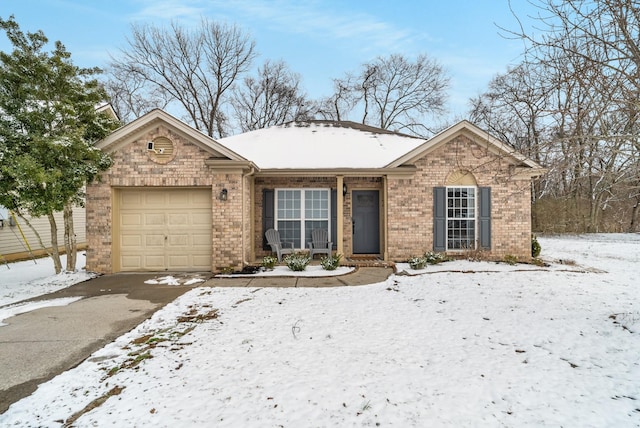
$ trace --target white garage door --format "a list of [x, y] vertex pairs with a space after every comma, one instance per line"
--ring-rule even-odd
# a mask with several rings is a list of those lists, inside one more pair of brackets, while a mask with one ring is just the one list
[[212, 202], [211, 189], [122, 189], [117, 192], [118, 206], [116, 216], [118, 223], [116, 230], [119, 241], [119, 249], [118, 258], [120, 271], [210, 271], [212, 250]]

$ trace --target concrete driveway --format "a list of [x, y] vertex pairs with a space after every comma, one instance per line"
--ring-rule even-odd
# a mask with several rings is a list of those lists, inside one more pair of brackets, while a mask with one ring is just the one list
[[4, 413], [11, 404], [31, 394], [39, 384], [52, 378], [58, 374], [76, 366], [94, 352], [149, 318], [154, 312], [194, 287], [144, 284], [147, 279], [156, 278], [158, 274], [116, 274], [96, 278], [31, 300], [46, 300], [65, 297], [81, 297], [81, 299], [66, 306], [42, 308], [6, 319], [6, 326], [0, 326], [0, 413]]
[[[106, 275], [45, 295], [30, 300], [46, 300], [68, 297], [81, 297], [81, 299], [66, 306], [42, 308], [6, 319], [6, 326], [0, 326], [0, 414], [5, 412], [11, 404], [33, 393], [38, 385], [79, 364], [96, 351], [135, 327], [165, 305], [193, 288], [202, 286], [217, 287], [319, 287], [354, 286], [377, 283], [386, 280], [393, 271], [388, 265], [377, 267], [362, 267], [347, 275], [323, 277], [255, 277], [213, 278], [211, 273], [198, 275], [208, 281], [190, 286], [149, 285], [144, 281], [168, 274], [144, 273]], [[171, 274], [178, 279], [182, 276], [189, 278], [194, 274]]]

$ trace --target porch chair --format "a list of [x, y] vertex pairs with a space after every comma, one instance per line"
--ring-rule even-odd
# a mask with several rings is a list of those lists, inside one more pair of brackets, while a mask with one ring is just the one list
[[308, 245], [310, 253], [310, 257], [312, 260], [315, 254], [320, 254], [324, 253], [331, 257], [332, 247], [332, 242], [328, 240], [328, 231], [324, 229], [313, 229], [312, 232], [312, 241], [308, 242]]
[[272, 252], [277, 254], [278, 263], [282, 261], [282, 254], [290, 254], [294, 252], [294, 248], [293, 243], [285, 242], [281, 242], [279, 232], [274, 229], [268, 229], [265, 233], [266, 238], [268, 243], [271, 248]]

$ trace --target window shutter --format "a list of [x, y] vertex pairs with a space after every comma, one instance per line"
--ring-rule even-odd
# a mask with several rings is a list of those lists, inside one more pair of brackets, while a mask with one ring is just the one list
[[491, 187], [480, 187], [479, 190], [479, 239], [479, 245], [481, 249], [491, 249]]
[[337, 189], [331, 189], [330, 201], [331, 207], [331, 236], [332, 246], [335, 251], [337, 248]]
[[263, 244], [262, 246], [263, 250], [269, 250], [271, 249], [266, 240], [265, 233], [268, 229], [274, 228], [274, 189], [263, 189], [262, 212], [262, 236]]
[[434, 236], [434, 240], [433, 244], [435, 252], [442, 252], [446, 251], [446, 187], [434, 187], [434, 207], [433, 211], [434, 219], [434, 228], [433, 232]]

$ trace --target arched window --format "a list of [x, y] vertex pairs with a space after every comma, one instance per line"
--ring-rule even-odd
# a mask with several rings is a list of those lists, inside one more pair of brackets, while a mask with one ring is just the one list
[[477, 182], [474, 176], [470, 171], [464, 170], [458, 170], [449, 174], [446, 184], [448, 187], [459, 186], [470, 186], [477, 187]]

